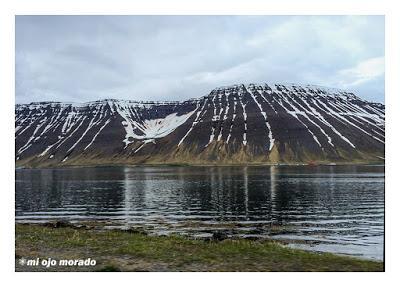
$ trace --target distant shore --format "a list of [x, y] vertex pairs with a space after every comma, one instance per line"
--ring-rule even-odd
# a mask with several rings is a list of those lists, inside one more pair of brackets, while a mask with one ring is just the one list
[[[341, 256], [328, 253], [318, 253], [293, 249], [273, 240], [255, 240], [215, 238], [211, 240], [201, 240], [191, 239], [180, 236], [151, 236], [138, 229], [120, 230], [109, 230], [98, 228], [94, 225], [77, 226], [67, 223], [60, 222], [51, 224], [28, 224], [16, 223], [15, 244], [16, 271], [384, 271], [384, 262], [366, 260], [345, 256]], [[88, 259], [97, 261], [95, 266], [27, 266], [27, 260], [49, 260], [49, 258], [56, 260], [67, 260]]]
[[252, 167], [289, 166], [291, 167], [296, 166], [346, 166], [357, 165], [362, 166], [375, 165], [384, 166], [386, 162], [382, 161], [378, 161], [374, 162], [341, 162], [311, 163], [313, 164], [307, 163], [234, 163], [228, 164], [220, 163], [222, 164], [214, 163], [216, 164], [208, 163], [201, 164], [191, 163], [146, 163], [140, 164], [118, 163], [112, 164], [108, 163], [104, 164], [102, 163], [98, 164], [80, 165], [55, 165], [23, 166], [16, 164], [16, 169], [31, 169], [72, 168], [93, 168], [97, 167], [101, 168], [110, 167], [243, 167], [247, 166]]

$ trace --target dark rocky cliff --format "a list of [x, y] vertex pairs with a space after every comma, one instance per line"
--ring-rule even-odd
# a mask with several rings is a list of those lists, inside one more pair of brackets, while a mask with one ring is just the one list
[[232, 86], [214, 89], [209, 95], [198, 99], [181, 102], [137, 102], [114, 100], [105, 100], [81, 104], [47, 102], [16, 105], [16, 166], [41, 166], [156, 163], [228, 164], [245, 163], [305, 163], [384, 162], [385, 122], [385, 108], [383, 104], [367, 102], [348, 92], [312, 86], [256, 84]]

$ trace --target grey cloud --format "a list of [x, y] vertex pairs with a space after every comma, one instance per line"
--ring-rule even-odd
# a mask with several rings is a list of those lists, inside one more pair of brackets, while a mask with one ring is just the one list
[[344, 84], [349, 82], [344, 71], [348, 71], [371, 59], [384, 57], [384, 17], [379, 16], [164, 16], [16, 16], [16, 101], [20, 103], [43, 100], [68, 101], [87, 101], [110, 97], [135, 100], [181, 100], [204, 95], [217, 86], [254, 82], [293, 82], [332, 86], [353, 90], [364, 98], [384, 102], [384, 75], [376, 74], [350, 87]]

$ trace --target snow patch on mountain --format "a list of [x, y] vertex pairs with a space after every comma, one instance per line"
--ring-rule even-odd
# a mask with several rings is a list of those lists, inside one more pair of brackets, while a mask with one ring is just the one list
[[[138, 123], [122, 113], [119, 109], [121, 115], [125, 119], [122, 123], [126, 131], [126, 136], [123, 142], [124, 142], [126, 146], [134, 141], [135, 139], [144, 141], [149, 142], [148, 140], [152, 140], [164, 137], [173, 132], [177, 128], [184, 123], [196, 112], [197, 108], [196, 109], [186, 114], [180, 115], [176, 113], [169, 114], [164, 118], [160, 118], [148, 120], [144, 120], [142, 124], [138, 124]], [[136, 134], [133, 127], [134, 126], [138, 127], [143, 134]]]

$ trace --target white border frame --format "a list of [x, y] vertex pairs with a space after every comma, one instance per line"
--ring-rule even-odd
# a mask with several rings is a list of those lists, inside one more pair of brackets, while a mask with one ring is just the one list
[[[13, 1], [3, 0], [0, 4], [1, 51], [0, 55], [1, 71], [1, 102], [0, 123], [2, 139], [0, 141], [1, 163], [1, 206], [0, 210], [1, 230], [1, 261], [0, 272], [6, 274], [2, 281], [11, 280], [21, 286], [56, 286], [90, 285], [109, 286], [113, 284], [128, 284], [136, 286], [159, 285], [184, 286], [210, 286], [221, 285], [238, 286], [247, 284], [307, 286], [330, 286], [347, 285], [367, 286], [392, 285], [399, 269], [398, 259], [399, 253], [399, 225], [396, 221], [400, 218], [397, 205], [400, 201], [400, 191], [397, 187], [396, 181], [399, 158], [399, 128], [400, 90], [399, 86], [400, 76], [400, 9], [396, 9], [396, 1], [384, 0], [377, 1], [367, 0], [338, 0], [334, 1], [314, 0], [288, 0], [268, 1], [248, 0], [244, 1], [212, 0], [195, 1], [173, 0], [146, 0], [139, 4], [129, 0], [66, 1], [56, 0], [29, 0]], [[152, 273], [67, 273], [14, 273], [14, 188], [15, 184], [14, 139], [15, 70], [15, 15], [84, 15], [104, 14], [121, 15], [229, 15], [233, 14], [244, 15], [385, 15], [385, 25], [386, 29], [385, 46], [386, 69], [385, 78], [386, 131], [385, 236], [385, 273], [292, 273], [288, 274], [274, 273]]]

